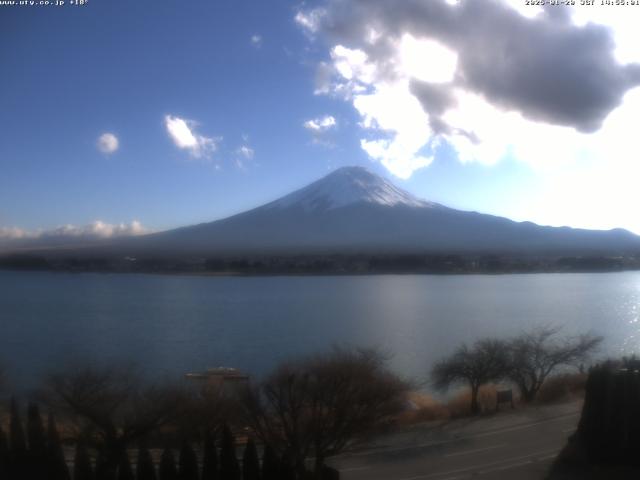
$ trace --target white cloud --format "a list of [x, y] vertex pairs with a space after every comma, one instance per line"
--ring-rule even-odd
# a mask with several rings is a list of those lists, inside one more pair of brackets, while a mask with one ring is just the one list
[[217, 150], [219, 141], [221, 141], [220, 137], [214, 138], [201, 135], [196, 132], [197, 123], [192, 120], [185, 119], [175, 116], [165, 115], [165, 126], [169, 135], [176, 147], [188, 151], [191, 156], [198, 159], [203, 158], [208, 159]]
[[398, 53], [400, 64], [400, 69], [408, 76], [422, 81], [434, 83], [444, 83], [453, 81], [457, 66], [457, 54], [436, 41], [425, 39], [419, 39], [409, 34], [404, 34], [398, 46]]
[[142, 235], [149, 232], [139, 221], [135, 220], [130, 223], [111, 224], [97, 220], [88, 225], [82, 226], [77, 226], [69, 224], [47, 231], [40, 233], [39, 237], [51, 236], [49, 237], [60, 236], [85, 237], [110, 238], [115, 237]]
[[433, 161], [432, 157], [423, 153], [429, 146], [425, 139], [429, 139], [431, 135], [428, 119], [419, 102], [408, 90], [407, 86], [403, 83], [382, 83], [377, 85], [375, 91], [369, 94], [356, 95], [353, 100], [353, 105], [360, 114], [362, 118], [361, 126], [373, 136], [373, 140], [367, 138], [361, 139], [361, 147], [371, 158], [380, 162], [393, 174], [404, 179], [409, 178], [415, 170], [428, 166]]
[[250, 37], [250, 41], [251, 45], [257, 48], [259, 48], [262, 46], [263, 40], [262, 36], [257, 34], [255, 34]]
[[326, 12], [323, 8], [318, 8], [308, 12], [298, 11], [294, 19], [298, 25], [299, 25], [309, 32], [311, 33], [315, 33], [319, 30], [320, 22]]
[[[409, 178], [415, 170], [429, 166], [433, 160], [433, 150], [439, 143], [430, 125], [430, 117], [412, 91], [410, 84], [413, 78], [438, 84], [453, 80], [457, 62], [457, 54], [432, 40], [422, 40], [405, 33], [394, 45], [395, 52], [392, 59], [384, 66], [371, 60], [364, 50], [351, 48], [341, 45], [334, 46], [330, 51], [331, 65], [321, 64], [323, 83], [316, 88], [316, 94], [333, 94], [350, 101], [361, 116], [361, 126], [365, 135], [361, 140], [361, 147], [371, 158], [381, 163], [393, 174], [404, 179]], [[320, 130], [318, 119], [304, 123], [307, 130]], [[467, 137], [461, 136], [458, 142], [469, 150], [466, 143]], [[331, 67], [333, 74], [326, 73]]]
[[[524, 2], [520, 0], [504, 0], [504, 3], [515, 10], [520, 14], [528, 18], [534, 18], [540, 15], [544, 12], [544, 7], [540, 5], [528, 5]], [[534, 2], [530, 2], [533, 4]]]
[[236, 153], [240, 156], [247, 160], [250, 160], [254, 158], [255, 153], [254, 149], [250, 147], [247, 145], [242, 145], [237, 149]]
[[640, 62], [640, 51], [637, 47], [638, 41], [638, 25], [640, 21], [640, 16], [639, 5], [629, 8], [624, 8], [624, 14], [619, 6], [604, 5], [599, 2], [594, 2], [596, 3], [588, 8], [575, 8], [571, 9], [572, 19], [575, 24], [580, 25], [584, 25], [590, 22], [606, 26], [612, 29], [615, 42], [614, 54], [620, 63]]
[[12, 239], [10, 240], [27, 238], [31, 235], [29, 232], [23, 229], [16, 227], [0, 227], [0, 239]]
[[97, 220], [87, 225], [79, 226], [68, 224], [47, 230], [28, 230], [15, 227], [0, 227], [0, 239], [7, 240], [39, 239], [46, 238], [63, 238], [63, 237], [103, 239], [121, 237], [143, 235], [152, 231], [143, 226], [139, 221], [135, 220], [129, 223], [111, 224]]
[[322, 133], [326, 131], [336, 127], [337, 125], [336, 119], [330, 115], [326, 115], [324, 116], [315, 118], [304, 122], [304, 128], [314, 133]]
[[247, 170], [252, 164], [255, 156], [255, 152], [254, 148], [250, 146], [249, 135], [243, 133], [242, 138], [242, 143], [235, 151], [234, 161], [236, 166], [237, 167], [242, 170]]
[[[361, 117], [361, 149], [396, 175], [406, 179], [416, 170], [429, 165], [440, 146], [449, 145], [462, 161], [492, 165], [510, 156], [540, 171], [608, 164], [611, 171], [637, 173], [633, 153], [640, 149], [640, 141], [619, 118], [626, 118], [630, 126], [640, 107], [630, 100], [635, 94], [629, 89], [638, 82], [640, 66], [636, 70], [612, 62], [612, 52], [618, 62], [640, 61], [637, 27], [640, 17], [640, 9], [627, 9], [624, 16], [614, 8], [577, 8], [564, 10], [525, 8], [521, 0], [498, 0], [481, 7], [472, 1], [389, 2], [385, 0], [327, 0], [325, 8], [299, 12], [294, 19], [306, 32], [323, 36], [330, 46], [327, 59], [318, 65], [315, 93], [336, 96], [352, 104]], [[544, 36], [590, 44], [581, 53], [556, 54], [529, 41]], [[538, 89], [547, 72], [559, 80], [556, 85], [567, 84], [568, 89]], [[609, 31], [592, 26], [594, 22], [613, 28]], [[640, 193], [632, 196], [640, 202]], [[616, 167], [611, 169], [613, 155]], [[575, 25], [588, 25], [581, 30]]]
[[[640, 62], [640, 50], [636, 47], [638, 39], [637, 26], [640, 21], [640, 13], [637, 8], [624, 8], [624, 14], [622, 14], [621, 6], [603, 4], [600, 0], [596, 0], [593, 5], [576, 7], [566, 9], [574, 25], [583, 26], [590, 22], [612, 28], [615, 44], [614, 54], [620, 63]], [[522, 0], [504, 0], [506, 4], [513, 8], [525, 17], [534, 18], [544, 13], [544, 7], [527, 5]]]
[[338, 124], [336, 118], [330, 115], [325, 115], [308, 120], [303, 123], [303, 127], [312, 135], [312, 140], [313, 144], [323, 146], [329, 148], [333, 148], [335, 145], [331, 139], [332, 131], [336, 129]]
[[98, 150], [104, 154], [111, 154], [117, 151], [119, 147], [119, 140], [115, 134], [109, 132], [105, 132], [99, 136], [97, 142], [97, 146]]
[[[336, 77], [332, 87], [334, 93], [350, 100], [362, 118], [361, 125], [367, 135], [361, 139], [361, 147], [371, 158], [380, 162], [392, 173], [401, 178], [408, 178], [415, 170], [428, 166], [433, 160], [432, 156], [423, 154], [423, 150], [429, 150], [429, 139], [432, 133], [429, 123], [429, 118], [416, 98], [409, 90], [409, 74], [388, 80], [380, 79], [379, 69], [362, 50], [348, 48], [342, 45], [337, 45], [330, 51], [336, 73]], [[399, 59], [400, 65], [406, 65], [408, 56], [413, 45], [404, 50], [404, 60]], [[434, 52], [434, 46], [429, 44], [427, 48]], [[311, 125], [305, 125], [309, 130]]]
[[320, 62], [317, 66], [316, 70], [315, 79], [315, 86], [314, 95], [325, 95], [331, 93], [331, 85], [334, 71], [332, 66], [325, 62]]

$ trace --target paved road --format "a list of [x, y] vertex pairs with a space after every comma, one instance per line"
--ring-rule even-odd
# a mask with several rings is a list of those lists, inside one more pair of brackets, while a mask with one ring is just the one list
[[579, 416], [580, 405], [576, 403], [560, 406], [503, 413], [487, 419], [454, 422], [441, 428], [419, 428], [409, 432], [387, 437], [368, 449], [339, 457], [333, 463], [341, 472], [341, 479], [348, 480], [455, 480], [471, 478], [486, 480], [500, 480], [504, 479], [533, 480], [543, 479], [552, 461], [575, 429]]

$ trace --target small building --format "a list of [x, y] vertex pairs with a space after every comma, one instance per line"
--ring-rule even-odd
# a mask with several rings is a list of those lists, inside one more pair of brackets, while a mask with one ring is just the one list
[[188, 373], [184, 376], [189, 379], [206, 382], [207, 386], [217, 387], [225, 389], [230, 389], [235, 390], [238, 388], [247, 386], [249, 381], [249, 375], [236, 368], [226, 367], [214, 367], [199, 373]]

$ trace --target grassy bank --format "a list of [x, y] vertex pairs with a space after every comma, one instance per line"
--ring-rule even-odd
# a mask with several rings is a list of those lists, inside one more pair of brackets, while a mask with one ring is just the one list
[[[469, 389], [461, 389], [446, 399], [440, 400], [429, 394], [420, 392], [411, 392], [409, 396], [410, 408], [399, 416], [398, 425], [410, 425], [427, 422], [438, 421], [444, 421], [471, 416], [470, 405], [471, 393]], [[578, 373], [568, 373], [554, 376], [549, 378], [542, 387], [533, 405], [546, 405], [556, 403], [568, 402], [583, 398], [587, 375]], [[494, 384], [481, 386], [478, 399], [482, 415], [490, 415], [496, 412], [497, 391], [505, 388]], [[516, 396], [514, 400], [516, 409], [528, 405]], [[510, 408], [510, 404], [501, 404], [498, 408], [502, 411]]]

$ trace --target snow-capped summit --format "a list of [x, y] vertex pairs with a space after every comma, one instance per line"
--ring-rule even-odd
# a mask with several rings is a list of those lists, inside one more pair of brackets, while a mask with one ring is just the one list
[[363, 167], [353, 166], [338, 169], [319, 180], [276, 201], [264, 206], [268, 208], [280, 208], [299, 207], [307, 211], [329, 210], [360, 203], [390, 206], [404, 205], [414, 207], [430, 207], [438, 205], [420, 199], [406, 191], [395, 186], [391, 182]]

